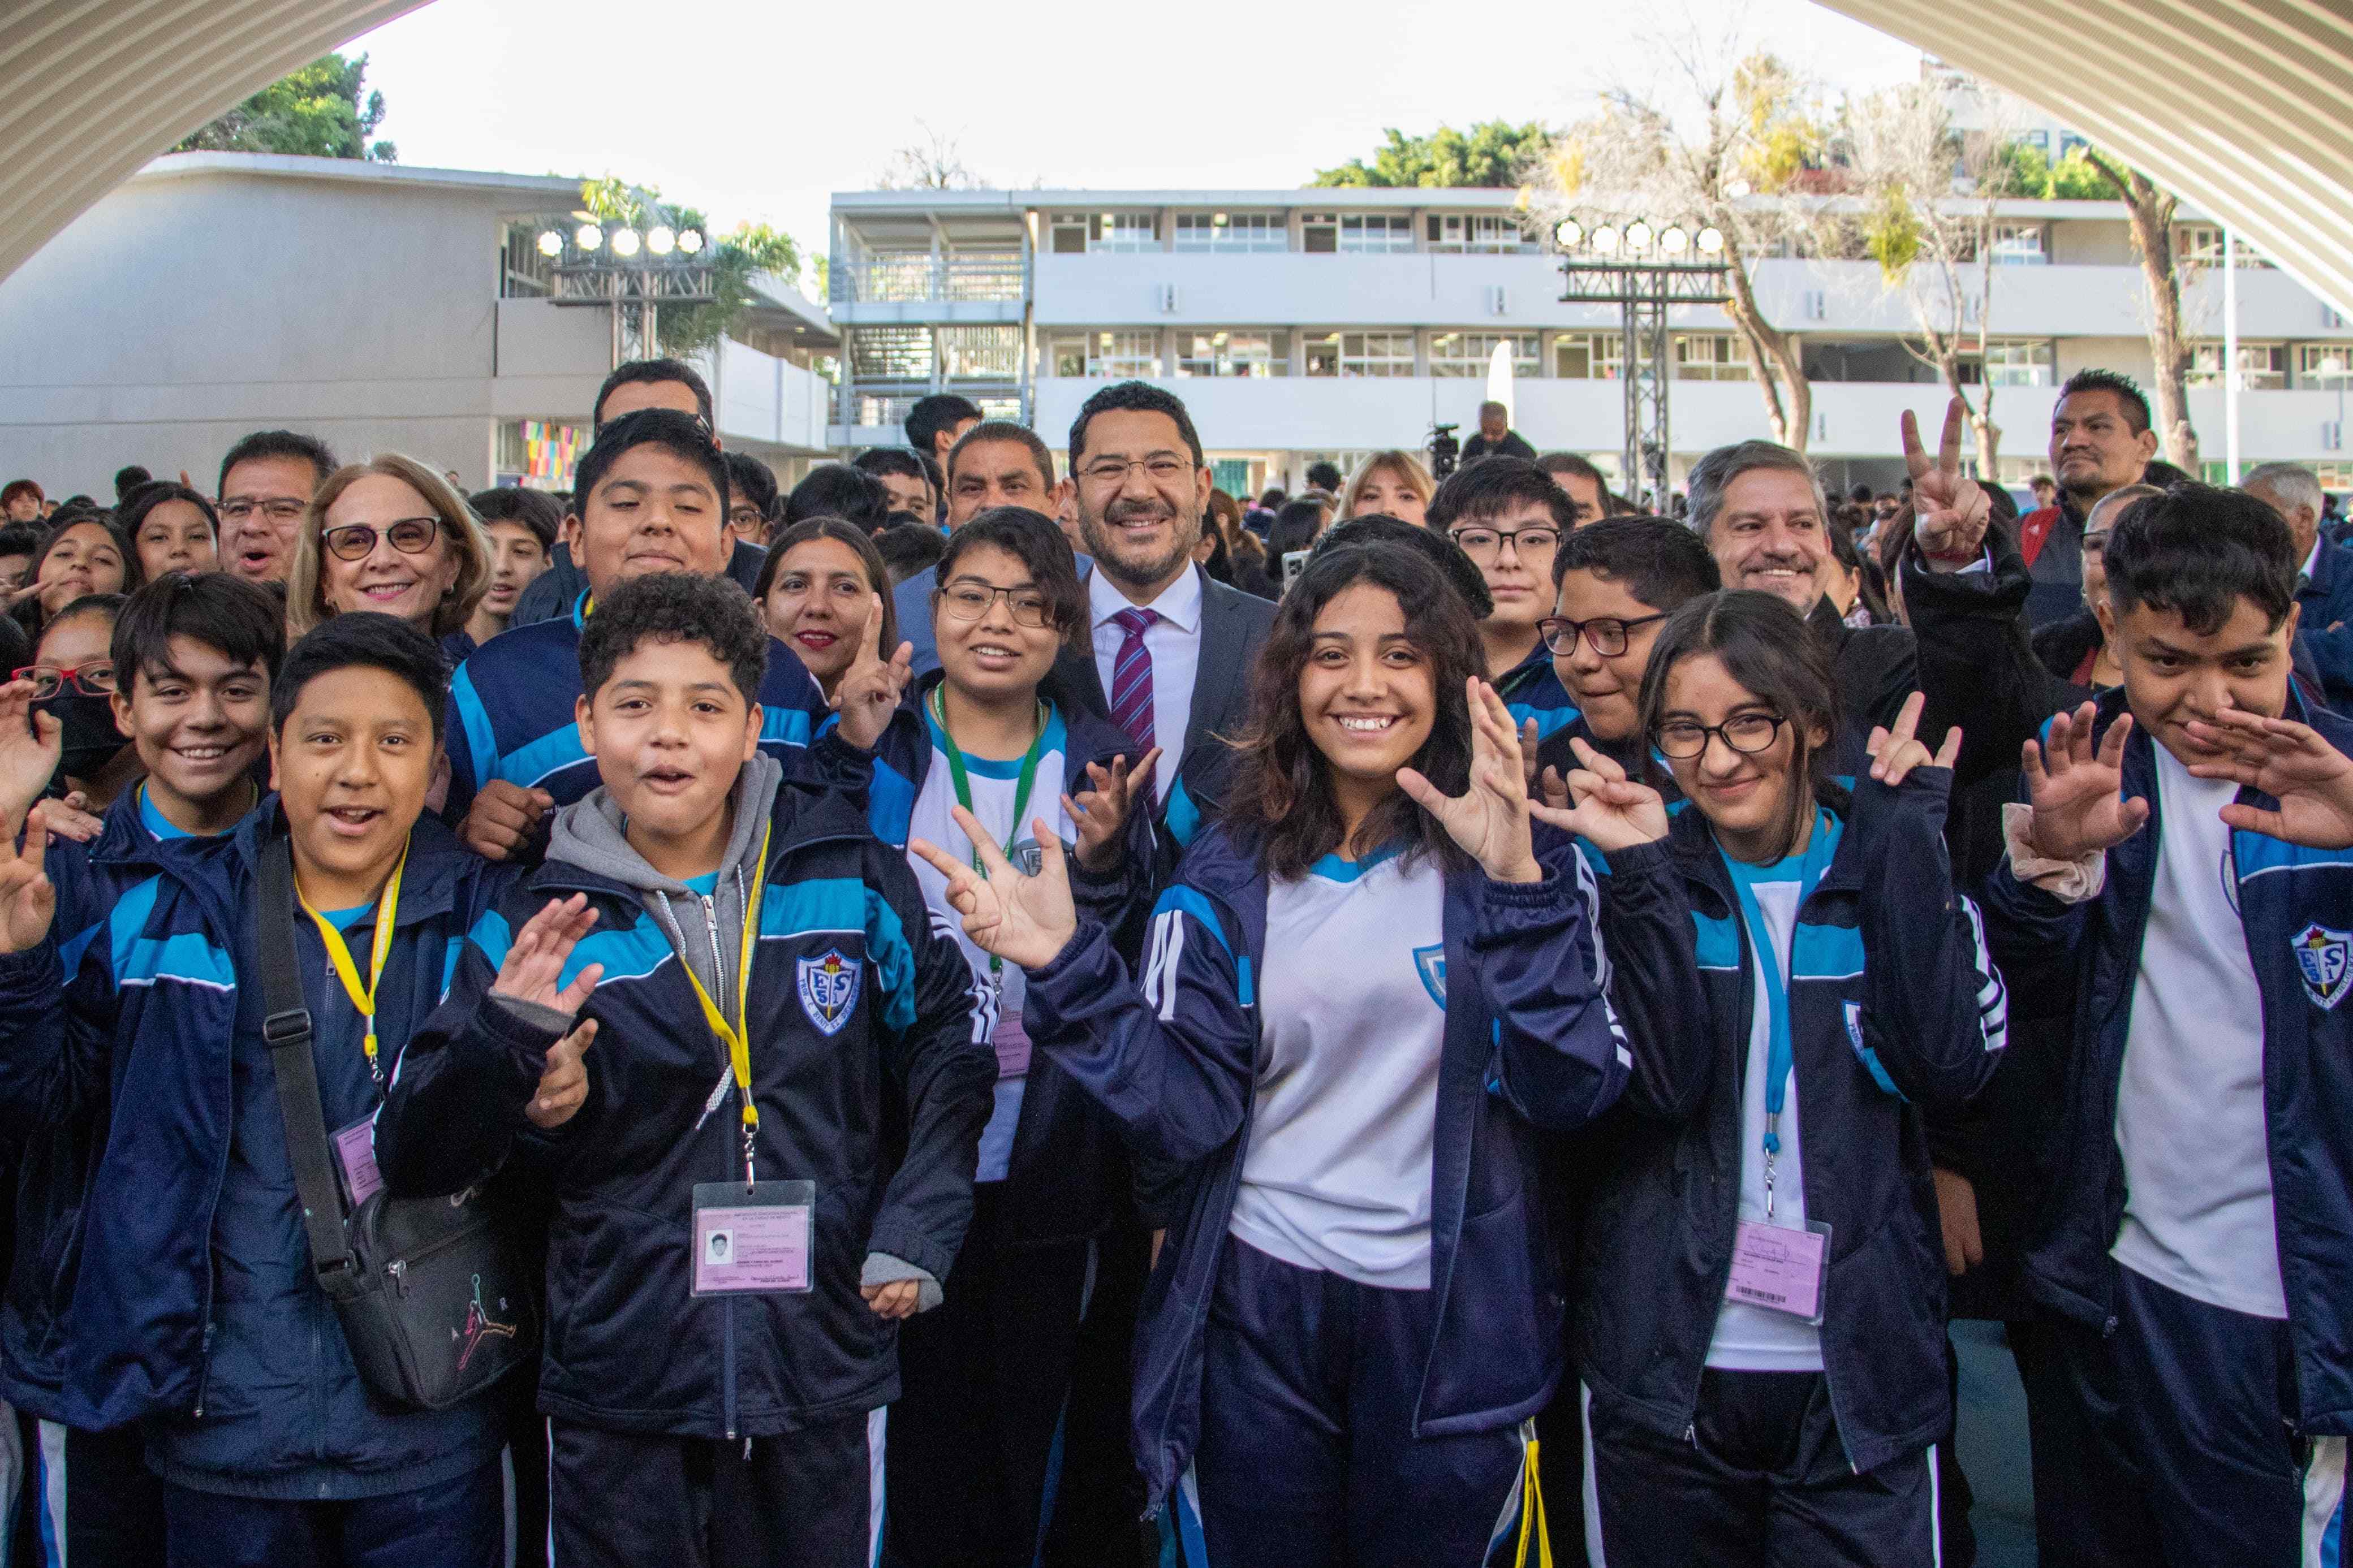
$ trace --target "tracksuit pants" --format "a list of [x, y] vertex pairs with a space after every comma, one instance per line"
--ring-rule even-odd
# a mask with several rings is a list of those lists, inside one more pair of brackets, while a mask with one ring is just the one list
[[2337, 1563], [2346, 1478], [2345, 1437], [2299, 1438], [2293, 1352], [2287, 1323], [2204, 1304], [2119, 1266], [2113, 1331], [2052, 1319], [2038, 1320], [2020, 1363], [2027, 1376], [2033, 1448], [2038, 1543], [2042, 1563], [2067, 1568], [2230, 1563], [2234, 1568], [2277, 1568]]
[[1201, 1429], [1189, 1486], [1176, 1502], [1176, 1535], [1190, 1568], [1424, 1568], [1501, 1561], [1518, 1527], [1525, 1447], [1518, 1426], [1448, 1436], [1415, 1437], [1411, 1427], [1433, 1332], [1434, 1292], [1369, 1288], [1332, 1273], [1297, 1268], [1229, 1238], [1212, 1297], [1202, 1373]]
[[1689, 1435], [1673, 1438], [1601, 1399], [1588, 1403], [1591, 1563], [1612, 1568], [1685, 1568], [1694, 1563], [1767, 1565], [1771, 1568], [1926, 1568], [1938, 1561], [1934, 1447], [1905, 1457], [1858, 1476], [1845, 1458], [1823, 1373], [1704, 1370]]
[[501, 1466], [493, 1461], [450, 1481], [380, 1497], [338, 1501], [259, 1500], [197, 1490], [168, 1482], [163, 1486], [169, 1568], [499, 1568], [504, 1562], [506, 1528]]
[[1078, 1341], [1093, 1279], [1093, 1247], [1085, 1241], [1019, 1250], [1004, 1245], [1005, 1218], [993, 1184], [978, 1189], [974, 1222], [944, 1282], [943, 1304], [902, 1323], [898, 1342], [902, 1392], [890, 1409], [883, 1563], [892, 1568], [1027, 1568], [1038, 1559], [1045, 1503], [1052, 1490]]
[[148, 1568], [156, 1562], [164, 1535], [164, 1485], [145, 1465], [143, 1435], [134, 1426], [97, 1433], [69, 1429], [51, 1421], [38, 1422], [36, 1485], [42, 1511], [42, 1556], [26, 1560], [52, 1564], [61, 1560], [77, 1568]]
[[719, 1440], [619, 1433], [555, 1417], [549, 1420], [552, 1568], [863, 1568], [871, 1562], [878, 1534], [882, 1412], [861, 1413], [770, 1438]]

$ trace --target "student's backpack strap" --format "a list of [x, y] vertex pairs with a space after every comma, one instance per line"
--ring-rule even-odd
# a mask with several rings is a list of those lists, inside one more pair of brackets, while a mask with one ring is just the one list
[[265, 1010], [262, 1036], [270, 1051], [288, 1151], [317, 1279], [332, 1300], [347, 1297], [356, 1264], [348, 1241], [312, 1053], [313, 1027], [301, 980], [292, 917], [295, 898], [289, 841], [283, 836], [271, 840], [261, 851], [257, 935]]

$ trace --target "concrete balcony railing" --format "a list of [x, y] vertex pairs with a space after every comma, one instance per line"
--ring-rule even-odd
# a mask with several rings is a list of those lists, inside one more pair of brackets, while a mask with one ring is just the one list
[[837, 321], [871, 322], [920, 321], [991, 321], [1020, 320], [1029, 281], [1028, 263], [1018, 250], [998, 253], [880, 256], [838, 260], [829, 269], [831, 308]]

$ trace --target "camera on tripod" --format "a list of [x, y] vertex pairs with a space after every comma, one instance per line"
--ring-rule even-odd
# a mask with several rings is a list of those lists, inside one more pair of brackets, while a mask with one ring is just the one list
[[1441, 480], [1453, 473], [1459, 465], [1460, 445], [1453, 433], [1460, 427], [1455, 424], [1434, 424], [1431, 428], [1428, 447], [1430, 457], [1430, 470], [1433, 478]]

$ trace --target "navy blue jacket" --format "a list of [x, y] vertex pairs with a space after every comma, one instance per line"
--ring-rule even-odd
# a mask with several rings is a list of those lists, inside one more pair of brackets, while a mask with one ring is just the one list
[[[586, 596], [585, 589], [568, 616], [513, 627], [478, 648], [453, 674], [445, 738], [451, 772], [443, 816], [452, 826], [462, 824], [478, 791], [493, 779], [546, 790], [559, 807], [584, 797], [600, 783], [595, 763], [580, 744], [574, 707], [581, 692], [578, 645]], [[759, 700], [763, 709], [762, 746], [791, 770], [795, 753], [807, 746], [829, 712], [821, 689], [789, 648], [772, 638]]]
[[[2262, 1000], [2268, 1138], [2280, 1266], [2288, 1310], [2303, 1430], [2315, 1435], [2353, 1434], [2353, 1012], [2342, 1008], [2353, 966], [2353, 851], [2307, 849], [2241, 830], [2232, 835], [2235, 899]], [[2098, 897], [2071, 907], [2017, 879], [2006, 860], [1986, 887], [1991, 938], [2021, 1012], [2066, 1022], [2065, 1100], [2047, 1152], [2046, 1203], [2027, 1257], [2027, 1289], [2046, 1306], [2095, 1327], [2113, 1324], [2116, 1265], [2109, 1255], [2128, 1198], [2114, 1130], [2118, 1089], [2155, 873], [2160, 825], [2153, 741], [2137, 724], [2125, 745], [2123, 792], [2147, 801], [2151, 818], [2139, 833], [2106, 852], [2105, 881]], [[2287, 716], [2311, 725], [2340, 751], [2353, 753], [2353, 725], [2290, 692]], [[2099, 699], [2098, 733], [2125, 710], [2122, 691]], [[2261, 806], [2276, 803], [2249, 788], [2238, 798]]]
[[[1051, 1058], [1039, 1052], [1029, 1069], [1001, 1202], [1009, 1237], [1017, 1246], [1042, 1246], [1100, 1236], [1114, 1221], [1130, 1183], [1114, 1124]], [[942, 676], [935, 670], [913, 681], [909, 698], [874, 748], [869, 823], [881, 841], [903, 850], [908, 839], [910, 816], [935, 753], [925, 703]], [[1160, 867], [1160, 845], [1150, 810], [1140, 802], [1125, 823], [1124, 859], [1110, 874], [1094, 877], [1072, 855], [1067, 861], [1076, 899], [1086, 915], [1116, 932], [1138, 924], [1150, 907]], [[1084, 764], [1110, 765], [1134, 748], [1113, 725], [1046, 690], [1069, 767], [1064, 779], [1039, 778], [1033, 801], [1043, 803], [1089, 788]]]
[[[443, 1413], [394, 1413], [367, 1396], [331, 1303], [314, 1281], [262, 1021], [254, 923], [259, 852], [282, 827], [274, 795], [228, 837], [156, 857], [154, 874], [124, 890], [99, 927], [0, 960], [0, 1112], [19, 1122], [62, 1123], [112, 1100], [111, 1133], [89, 1185], [67, 1321], [60, 1409], [67, 1425], [92, 1430], [148, 1419], [150, 1460], [166, 1479], [200, 1489], [290, 1500], [364, 1497], [427, 1486], [493, 1459], [500, 1440], [482, 1402]], [[512, 874], [470, 854], [429, 817], [416, 826], [379, 1002], [379, 1037], [398, 1042], [437, 1005], [465, 931]], [[314, 927], [297, 917], [295, 944], [314, 1021], [313, 1050], [325, 1121], [332, 1131], [372, 1114], [378, 1100], [361, 1046], [362, 1024], [332, 973]], [[354, 950], [364, 953], [375, 918], [372, 908], [346, 929]]]
[[[1538, 1128], [1576, 1128], [1609, 1108], [1626, 1082], [1631, 1058], [1607, 997], [1589, 920], [1592, 881], [1567, 837], [1537, 826], [1546, 880], [1525, 886], [1492, 882], [1475, 868], [1446, 878], [1443, 975], [1447, 1002], [1435, 1123], [1431, 1277], [1438, 1301], [1412, 1426], [1416, 1436], [1442, 1436], [1508, 1426], [1546, 1406], [1561, 1373], [1564, 1295], [1538, 1190]], [[1112, 1112], [1139, 1155], [1189, 1168], [1183, 1214], [1146, 1285], [1135, 1363], [1133, 1442], [1155, 1508], [1187, 1466], [1200, 1430], [1201, 1384], [1209, 1302], [1250, 1137], [1260, 1047], [1256, 975], [1263, 972], [1268, 883], [1254, 850], [1219, 824], [1200, 836], [1157, 905], [1151, 933], [1155, 960], [1139, 990], [1101, 926], [1087, 924], [1056, 960], [1031, 975], [1025, 1013], [1031, 1037]]]
[[2298, 640], [2316, 669], [2327, 705], [2341, 710], [2353, 710], [2353, 550], [2323, 540], [2312, 570], [2295, 594], [2300, 610]]
[[1539, 743], [1577, 718], [1578, 712], [1574, 697], [1567, 691], [1554, 664], [1552, 655], [1540, 638], [1532, 652], [1493, 684], [1507, 704], [1515, 724], [1524, 725], [1531, 717], [1537, 721]]
[[[1894, 790], [1865, 779], [1858, 786], [1827, 870], [1797, 916], [1788, 996], [1793, 1075], [1803, 1112], [1807, 1218], [1832, 1228], [1821, 1350], [1833, 1413], [1849, 1463], [1862, 1473], [1937, 1440], [1951, 1421], [1945, 1358], [1945, 1268], [1921, 1107], [1966, 1101], [1991, 1079], [2005, 1037], [2003, 994], [1972, 906], [1952, 890], [1941, 837], [1949, 772], [1920, 767]], [[1689, 809], [1674, 815], [1666, 841], [1611, 853], [1604, 925], [1613, 965], [1612, 994], [1632, 1036], [1646, 1046], [1613, 1127], [1615, 1162], [1599, 1176], [1583, 1227], [1574, 1352], [1595, 1401], [1608, 1401], [1673, 1440], [1688, 1431], [1730, 1269], [1743, 1182], [1742, 1097], [1755, 1008], [1757, 962], [1731, 880], [1705, 816]], [[1662, 897], [1660, 868], [1681, 889]]]
[[[970, 1219], [978, 1138], [992, 1108], [996, 1057], [976, 1035], [976, 984], [958, 948], [934, 928], [904, 856], [875, 840], [849, 795], [786, 786], [778, 792], [748, 1005], [760, 1178], [815, 1182], [810, 1293], [697, 1298], [691, 1294], [691, 1188], [743, 1176], [740, 1107], [723, 1045], [712, 1034], [667, 933], [626, 885], [552, 859], [509, 890], [471, 931], [444, 1007], [407, 1045], [376, 1128], [375, 1154], [391, 1190], [418, 1196], [458, 1191], [515, 1154], [541, 1167], [553, 1189], [541, 1409], [597, 1428], [693, 1437], [772, 1436], [872, 1409], [897, 1397], [896, 1325], [873, 1315], [859, 1291], [867, 1253], [888, 1253], [944, 1281]], [[552, 1136], [534, 1133], [522, 1115], [558, 1035], [484, 999], [515, 933], [551, 900], [585, 892], [599, 921], [571, 955], [562, 983], [593, 962], [606, 968], [582, 1015], [598, 1022], [584, 1108]], [[812, 976], [835, 975], [821, 995]]]

